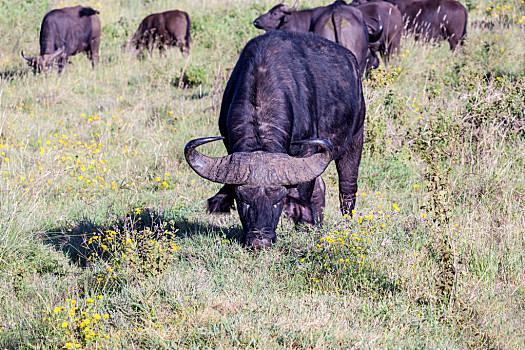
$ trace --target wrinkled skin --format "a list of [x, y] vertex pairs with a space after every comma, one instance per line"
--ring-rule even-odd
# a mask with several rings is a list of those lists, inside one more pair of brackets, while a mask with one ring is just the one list
[[[330, 140], [334, 147], [331, 154], [336, 163], [339, 178], [340, 206], [342, 213], [349, 214], [354, 207], [358, 172], [363, 142], [365, 107], [357, 61], [351, 53], [342, 47], [316, 35], [271, 31], [250, 41], [243, 50], [229, 80], [223, 96], [219, 121], [219, 126], [228, 154], [239, 152], [253, 152], [284, 153], [296, 157], [305, 157], [318, 152], [314, 147], [295, 145], [291, 141], [317, 138]], [[269, 247], [276, 238], [275, 230], [283, 208], [296, 223], [321, 223], [324, 206], [324, 184], [320, 178], [313, 178], [309, 181], [285, 186], [248, 186], [225, 184], [217, 194], [208, 200], [208, 210], [213, 213], [229, 212], [236, 201], [244, 232], [246, 245], [254, 248]], [[320, 50], [327, 54], [319, 55]], [[298, 169], [286, 169], [292, 172]]]
[[133, 37], [126, 43], [125, 48], [129, 50], [133, 50], [139, 54], [146, 48], [150, 55], [155, 47], [159, 50], [160, 54], [163, 55], [167, 47], [178, 47], [185, 57], [188, 55], [190, 50], [191, 36], [190, 31], [191, 23], [189, 15], [185, 12], [177, 10], [173, 10], [149, 15], [143, 19]]
[[52, 10], [47, 13], [44, 18], [41, 26], [40, 35], [40, 55], [36, 57], [27, 57], [22, 53], [23, 57], [35, 73], [44, 72], [50, 69], [56, 64], [60, 73], [67, 63], [69, 57], [83, 52], [86, 53], [94, 68], [99, 60], [99, 54], [101, 27], [98, 11], [88, 7], [75, 6]]
[[404, 24], [407, 31], [414, 34], [416, 38], [429, 41], [448, 40], [450, 48], [453, 52], [458, 44], [462, 43], [467, 32], [468, 11], [462, 4], [455, 0], [386, 0], [398, 7], [404, 19]]
[[361, 72], [373, 68], [377, 68], [379, 61], [375, 53], [375, 43], [379, 38], [381, 29], [377, 26], [366, 24], [361, 13], [353, 7], [347, 5], [344, 1], [338, 0], [330, 5], [316, 8], [298, 11], [281, 4], [276, 5], [266, 13], [255, 19], [253, 23], [256, 27], [267, 31], [275, 29], [293, 32], [313, 32], [323, 37], [340, 44], [348, 49], [356, 56], [359, 66]]

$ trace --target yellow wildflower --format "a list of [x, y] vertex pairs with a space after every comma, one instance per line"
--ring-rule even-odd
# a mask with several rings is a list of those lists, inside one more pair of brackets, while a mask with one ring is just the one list
[[392, 204], [392, 208], [397, 212], [401, 211], [400, 210], [399, 206], [397, 202], [395, 202]]

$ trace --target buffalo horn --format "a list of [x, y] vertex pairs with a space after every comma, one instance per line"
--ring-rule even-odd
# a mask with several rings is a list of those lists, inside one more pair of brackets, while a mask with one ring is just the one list
[[208, 157], [197, 151], [197, 147], [207, 143], [224, 139], [220, 137], [206, 137], [192, 140], [187, 143], [184, 150], [186, 159], [191, 168], [202, 177], [214, 182], [233, 185], [251, 185], [255, 186], [296, 185], [300, 183], [311, 181], [322, 174], [331, 160], [332, 144], [329, 140], [315, 139], [296, 142], [296, 144], [320, 146], [323, 151], [304, 158], [295, 157], [282, 153], [272, 153], [260, 151], [252, 152], [237, 152], [221, 157]]
[[24, 51], [23, 53], [23, 49], [21, 52], [21, 56], [24, 57], [22, 58], [29, 62], [32, 62], [30, 61], [34, 58], [25, 56]]
[[62, 47], [58, 49], [47, 57], [48, 60], [54, 60], [62, 54], [64, 53], [65, 49], [65, 48], [63, 45]]
[[285, 5], [282, 6], [281, 9], [282, 12], [288, 15], [295, 11], [296, 11], [296, 4], [295, 4], [291, 7], [289, 7]]

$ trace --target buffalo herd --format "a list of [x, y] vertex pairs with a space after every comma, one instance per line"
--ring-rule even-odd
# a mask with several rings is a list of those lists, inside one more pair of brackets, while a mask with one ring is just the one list
[[[242, 51], [224, 90], [218, 123], [221, 136], [202, 137], [189, 141], [184, 148], [185, 160], [199, 176], [222, 185], [221, 189], [208, 200], [208, 212], [225, 213], [236, 207], [243, 227], [245, 245], [255, 249], [269, 247], [276, 239], [276, 228], [283, 210], [295, 223], [322, 224], [325, 204], [325, 186], [321, 176], [331, 161], [335, 161], [339, 182], [340, 209], [343, 215], [351, 215], [356, 201], [358, 172], [362, 151], [366, 108], [362, 90], [362, 77], [370, 69], [378, 67], [380, 55], [385, 63], [399, 51], [402, 33], [414, 36], [416, 40], [432, 41], [447, 40], [452, 51], [462, 43], [466, 34], [468, 12], [457, 0], [355, 0], [351, 4], [338, 0], [326, 6], [301, 10], [278, 4], [254, 20], [252, 25], [267, 32], [249, 41]], [[94, 66], [98, 63], [101, 29], [98, 11], [89, 7], [75, 6], [50, 11], [43, 19], [40, 32], [40, 55], [33, 57], [22, 56], [35, 73], [46, 71], [56, 65], [61, 72], [71, 56], [84, 51]], [[190, 53], [190, 16], [186, 12], [174, 10], [149, 15], [142, 20], [135, 33], [122, 47], [138, 54], [145, 50], [150, 53], [156, 48], [163, 54], [167, 47], [178, 47], [185, 56]], [[223, 141], [228, 155], [210, 158], [197, 150], [199, 146], [218, 140]]]

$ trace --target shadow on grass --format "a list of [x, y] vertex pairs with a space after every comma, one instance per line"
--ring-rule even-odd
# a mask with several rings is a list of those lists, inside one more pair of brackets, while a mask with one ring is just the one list
[[242, 230], [237, 228], [229, 229], [209, 224], [196, 221], [190, 221], [185, 218], [172, 217], [149, 209], [144, 209], [138, 212], [131, 212], [115, 222], [103, 225], [99, 225], [87, 220], [80, 221], [77, 225], [70, 227], [53, 228], [44, 232], [40, 232], [36, 235], [42, 239], [44, 243], [56, 247], [54, 248], [61, 251], [76, 265], [83, 267], [87, 266], [87, 258], [90, 252], [88, 243], [90, 238], [96, 236], [104, 236], [110, 231], [123, 232], [142, 232], [147, 231], [149, 239], [159, 239], [166, 236], [164, 233], [168, 232], [175, 233], [174, 237], [185, 238], [190, 238], [197, 235], [206, 236], [214, 236], [221, 235], [232, 241], [242, 244]]

